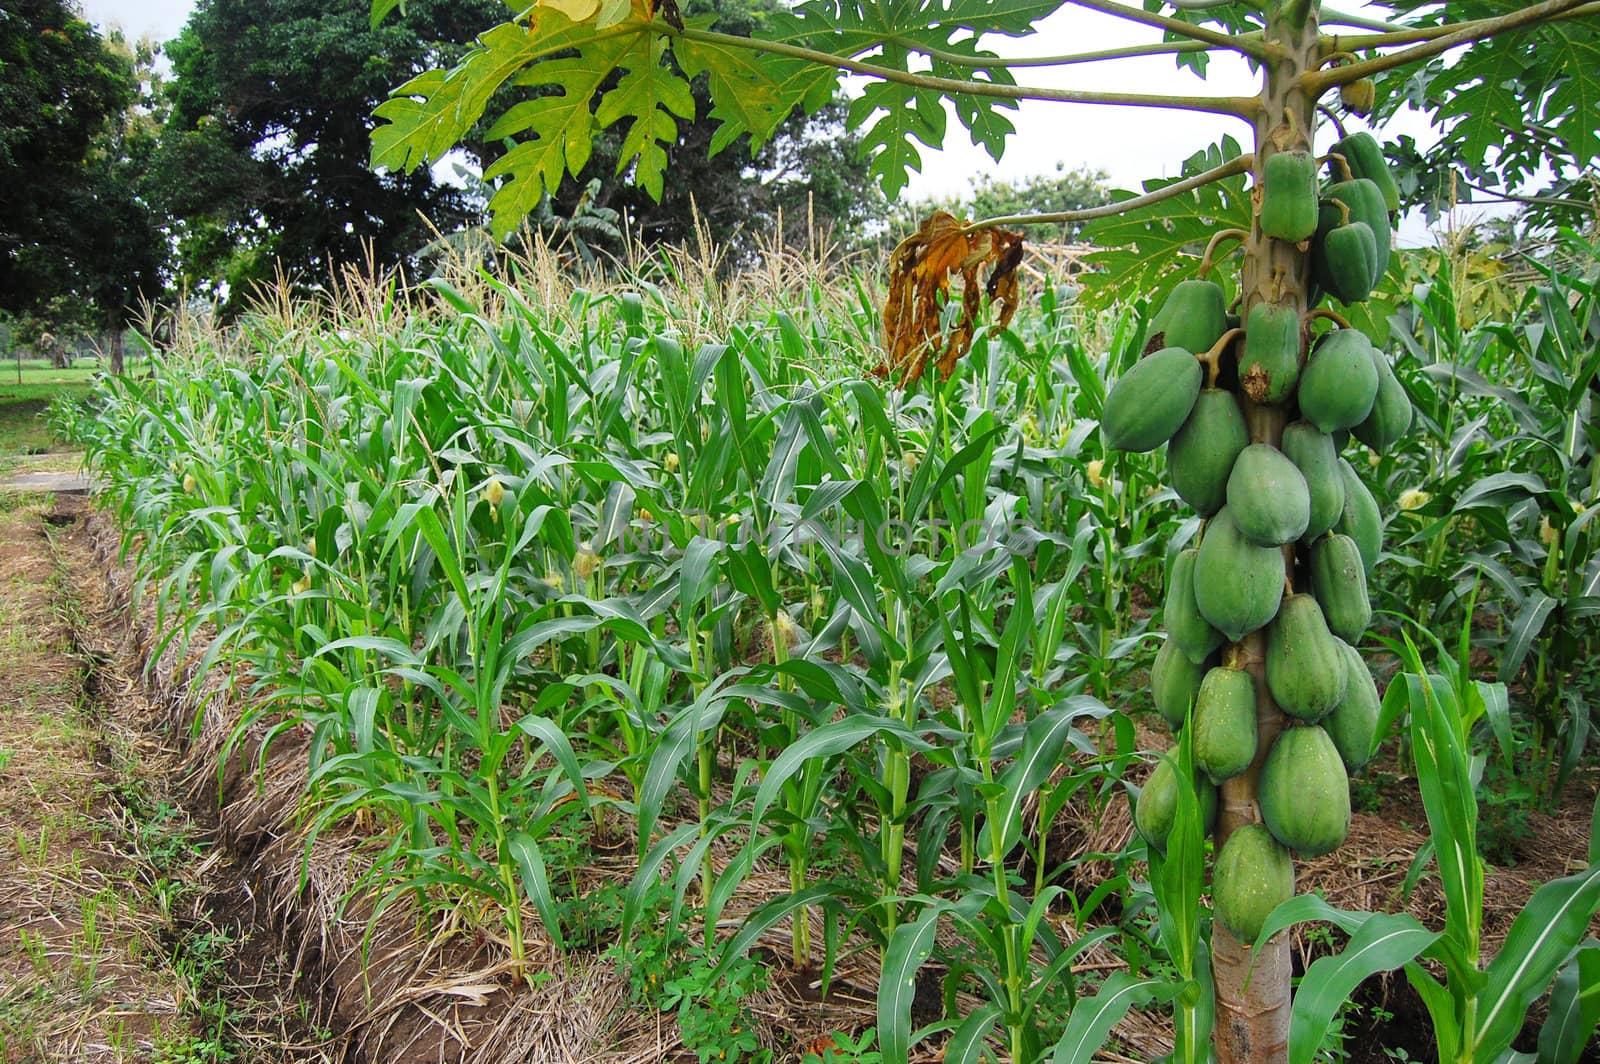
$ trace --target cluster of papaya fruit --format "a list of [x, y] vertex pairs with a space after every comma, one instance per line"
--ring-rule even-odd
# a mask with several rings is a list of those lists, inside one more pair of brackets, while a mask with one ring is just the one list
[[[1180, 282], [1152, 320], [1147, 354], [1108, 392], [1101, 429], [1107, 448], [1147, 452], [1165, 444], [1169, 479], [1174, 491], [1204, 519], [1198, 546], [1177, 552], [1167, 574], [1163, 613], [1168, 635], [1152, 667], [1154, 705], [1173, 728], [1191, 727], [1197, 792], [1209, 831], [1218, 805], [1216, 786], [1249, 770], [1258, 757], [1258, 702], [1267, 696], [1287, 717], [1261, 763], [1256, 789], [1261, 821], [1232, 831], [1214, 859], [1212, 896], [1217, 919], [1242, 941], [1253, 941], [1269, 912], [1294, 892], [1291, 852], [1310, 858], [1340, 847], [1351, 823], [1348, 774], [1365, 765], [1381, 705], [1374, 681], [1356, 646], [1372, 619], [1366, 581], [1380, 553], [1382, 520], [1375, 500], [1342, 452], [1353, 438], [1379, 454], [1392, 447], [1412, 425], [1412, 405], [1387, 360], [1362, 332], [1316, 304], [1329, 293], [1345, 304], [1367, 299], [1387, 263], [1398, 193], [1375, 139], [1360, 132], [1333, 145], [1328, 184], [1318, 182], [1318, 161], [1306, 150], [1279, 151], [1264, 161], [1257, 221], [1262, 237], [1295, 243], [1312, 257], [1305, 312], [1298, 298], [1253, 302], [1240, 321], [1230, 318], [1222, 287], [1204, 276]], [[1170, 757], [1161, 759], [1138, 798], [1134, 820], [1148, 842], [1161, 849], [1171, 828], [1179, 790], [1176, 764]], [[1264, 663], [1253, 673], [1242, 640], [1265, 628]], [[1336, 326], [1319, 333], [1313, 327], [1326, 317]]]

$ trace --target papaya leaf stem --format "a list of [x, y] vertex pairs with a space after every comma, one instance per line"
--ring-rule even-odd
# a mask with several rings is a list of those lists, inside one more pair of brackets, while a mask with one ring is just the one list
[[[1422, 41], [1430, 41], [1469, 29], [1482, 27], [1496, 19], [1477, 19], [1447, 25], [1398, 28], [1372, 34], [1330, 35], [1323, 38], [1323, 47], [1332, 50], [1342, 49], [1354, 51], [1395, 46]], [[1564, 21], [1600, 14], [1600, 2], [1587, 1], [1548, 17], [1547, 21]], [[1354, 22], [1345, 22], [1344, 25], [1359, 25]]]
[[1340, 329], [1349, 329], [1353, 328], [1350, 322], [1338, 313], [1329, 308], [1321, 307], [1309, 311], [1303, 316], [1302, 321], [1308, 324], [1318, 318], [1333, 321]]
[[1160, 28], [1184, 37], [1206, 42], [1262, 60], [1282, 58], [1283, 49], [1263, 39], [1249, 39], [1200, 26], [1109, 0], [1070, 0], [1074, 4], [1131, 21]]
[[1230, 240], [1243, 242], [1248, 240], [1250, 235], [1247, 231], [1237, 228], [1226, 228], [1215, 232], [1208, 241], [1197, 272], [1199, 279], [1206, 280], [1214, 264], [1214, 257], [1216, 250], [1224, 240]]
[[1340, 25], [1367, 29], [1379, 32], [1387, 32], [1404, 28], [1396, 24], [1368, 17], [1334, 10], [1325, 6], [1320, 9], [1319, 23], [1325, 25]]
[[1010, 215], [979, 220], [968, 225], [963, 232], [971, 232], [999, 226], [1011, 228], [1031, 224], [1062, 224], [1115, 215], [1154, 204], [1228, 177], [1248, 172], [1251, 166], [1251, 157], [1241, 155], [1212, 169], [1146, 194], [1094, 207], [1060, 212]]
[[[897, 45], [953, 66], [1014, 69], [1038, 67], [1057, 67], [1128, 58], [1222, 50], [1219, 45], [1194, 40], [1133, 45], [1086, 52], [1057, 55], [1016, 58], [972, 55], [949, 52], [911, 38], [896, 35], [884, 39], [884, 43]], [[1239, 37], [1260, 37], [1257, 31]]]
[[1241, 328], [1234, 328], [1225, 332], [1205, 353], [1196, 355], [1197, 360], [1204, 364], [1207, 370], [1206, 387], [1215, 387], [1217, 378], [1220, 372], [1220, 359], [1223, 352], [1238, 338], [1243, 336], [1245, 331]]
[[[1328, 70], [1308, 71], [1300, 79], [1308, 95], [1319, 96], [1327, 90], [1382, 72], [1432, 57], [1452, 48], [1546, 21], [1584, 5], [1584, 0], [1547, 0], [1498, 17], [1462, 25], [1445, 35], [1390, 54]], [[1342, 43], [1348, 47], [1351, 43], [1335, 41], [1335, 47]]]
[[1260, 101], [1253, 97], [1191, 97], [1187, 96], [1104, 92], [1010, 85], [937, 76], [893, 69], [801, 46], [738, 36], [693, 28], [675, 30], [664, 24], [652, 23], [652, 30], [665, 36], [786, 56], [886, 81], [939, 92], [994, 98], [1161, 108], [1223, 114], [1251, 121]]
[[[1342, 182], [1353, 180], [1353, 173], [1346, 158], [1342, 153], [1330, 152], [1320, 161], [1331, 162], [1340, 170]], [[1342, 140], [1347, 135], [1342, 125], [1335, 118], [1335, 123]]]

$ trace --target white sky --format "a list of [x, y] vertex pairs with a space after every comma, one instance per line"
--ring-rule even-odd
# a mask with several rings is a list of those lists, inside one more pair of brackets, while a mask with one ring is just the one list
[[[942, 153], [919, 147], [924, 161], [922, 173], [912, 175], [908, 194], [914, 198], [956, 196], [965, 190], [974, 176], [988, 172], [1002, 178], [1022, 178], [1086, 164], [1108, 170], [1112, 186], [1137, 189], [1143, 178], [1173, 176], [1184, 158], [1229, 133], [1248, 146], [1250, 130], [1243, 122], [1230, 118], [1186, 112], [1030, 101], [1009, 114], [1017, 128], [999, 164], [970, 143], [965, 130], [952, 118]], [[1191, 95], [1233, 95], [1254, 93], [1259, 85], [1242, 58], [1214, 52], [1207, 81], [1177, 69], [1171, 56], [1148, 57], [1074, 67], [1019, 70], [1018, 81], [1031, 86]], [[1045, 55], [1092, 50], [1155, 41], [1159, 31], [1081, 8], [1067, 8], [1041, 23], [1037, 35], [1018, 41], [992, 37], [993, 47], [1005, 54]], [[132, 37], [147, 35], [166, 41], [178, 34], [194, 5], [192, 0], [80, 0], [85, 16], [100, 25], [116, 24]], [[1414, 112], [1400, 115], [1388, 132], [1410, 134], [1426, 145], [1432, 138], [1426, 120]], [[1428, 239], [1421, 224], [1410, 220], [1401, 229], [1402, 243], [1415, 244]], [[1343, 5], [1360, 11], [1363, 5]]]

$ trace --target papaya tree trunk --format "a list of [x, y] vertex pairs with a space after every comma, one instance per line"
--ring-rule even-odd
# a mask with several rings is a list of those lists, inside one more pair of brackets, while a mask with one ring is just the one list
[[[1288, 934], [1277, 935], [1253, 959], [1250, 944], [1238, 943], [1219, 923], [1214, 925], [1212, 951], [1217, 1010], [1215, 1045], [1219, 1064], [1273, 1064], [1286, 1060], [1290, 1011], [1291, 960]], [[1285, 48], [1283, 57], [1266, 63], [1263, 102], [1255, 127], [1254, 187], [1259, 191], [1264, 163], [1274, 152], [1298, 148], [1311, 150], [1316, 101], [1303, 90], [1300, 76], [1320, 62], [1316, 6], [1288, 0], [1272, 5], [1267, 37]], [[1259, 769], [1284, 724], [1284, 716], [1273, 700], [1265, 678], [1265, 630], [1259, 630], [1225, 651], [1232, 661], [1249, 669], [1257, 684], [1257, 755], [1249, 770], [1221, 784], [1216, 842], [1218, 849], [1235, 828], [1262, 820], [1257, 800]], [[1257, 218], [1247, 243], [1241, 272], [1242, 318], [1259, 302], [1288, 304], [1305, 313], [1311, 272], [1309, 252], [1302, 246], [1265, 237]], [[1283, 409], [1254, 403], [1241, 394], [1252, 443], [1280, 444], [1286, 417]], [[1285, 546], [1287, 570], [1293, 580], [1293, 543]]]

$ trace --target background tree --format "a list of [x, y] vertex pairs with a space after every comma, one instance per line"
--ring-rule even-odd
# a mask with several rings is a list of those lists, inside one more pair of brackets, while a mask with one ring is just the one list
[[408, 4], [403, 17], [373, 28], [362, 0], [204, 0], [168, 50], [173, 66], [172, 113], [160, 145], [157, 174], [163, 206], [174, 219], [182, 282], [204, 295], [225, 292], [235, 307], [253, 283], [270, 280], [279, 264], [292, 277], [319, 284], [337, 263], [371, 261], [381, 267], [396, 266], [432, 236], [422, 216], [446, 231], [475, 219], [478, 208], [466, 191], [435, 179], [430, 171], [378, 174], [367, 166], [370, 113], [390, 87], [434, 63], [450, 62], [475, 33], [505, 10], [496, 0], [421, 0]]
[[140, 113], [148, 101], [134, 70], [142, 54], [146, 67], [154, 53], [135, 50], [117, 37], [108, 42], [58, 0], [27, 0], [0, 13], [0, 308], [46, 322], [74, 307], [70, 317], [87, 319], [112, 337], [112, 356], [120, 369], [120, 336], [130, 308], [158, 294], [163, 284], [164, 241], [142, 184], [154, 134]]
[[[172, 109], [155, 168], [161, 202], [172, 221], [183, 286], [205, 294], [227, 293], [232, 307], [257, 283], [271, 279], [278, 268], [313, 284], [338, 263], [372, 261], [381, 266], [397, 266], [429, 245], [435, 227], [446, 234], [480, 220], [481, 188], [470, 180], [440, 181], [430, 169], [373, 171], [368, 165], [371, 113], [395, 83], [461, 54], [476, 33], [504, 13], [495, 0], [409, 2], [400, 18], [373, 26], [361, 0], [325, 4], [306, 0], [204, 0], [168, 50], [173, 62]], [[797, 114], [752, 156], [747, 138], [714, 163], [706, 160], [712, 128], [688, 124], [671, 150], [683, 178], [656, 201], [617, 176], [624, 145], [620, 137], [597, 142], [586, 173], [603, 179], [594, 195], [577, 183], [557, 191], [548, 209], [569, 218], [582, 198], [586, 209], [627, 211], [634, 234], [648, 240], [680, 241], [692, 235], [694, 209], [717, 240], [732, 240], [743, 228], [768, 226], [782, 212], [789, 227], [803, 227], [809, 202], [823, 222], [849, 236], [882, 204], [870, 194], [852, 142], [841, 138], [844, 111], [837, 104], [814, 115]], [[705, 0], [703, 5], [739, 32], [753, 31], [776, 5], [770, 0]], [[468, 168], [482, 171], [491, 131], [481, 126], [459, 141]], [[539, 94], [540, 89], [503, 88], [503, 105]], [[693, 90], [707, 100], [703, 77]]]
[[83, 258], [76, 286], [93, 312], [93, 325], [107, 337], [112, 372], [122, 373], [125, 329], [165, 290], [171, 253], [165, 218], [158, 203], [152, 174], [166, 112], [160, 76], [155, 67], [160, 48], [151, 41], [131, 42], [113, 32], [106, 45], [126, 60], [134, 75], [135, 95], [128, 105], [113, 116], [95, 142], [88, 161], [88, 188], [66, 199], [67, 207], [97, 220], [82, 233]]

